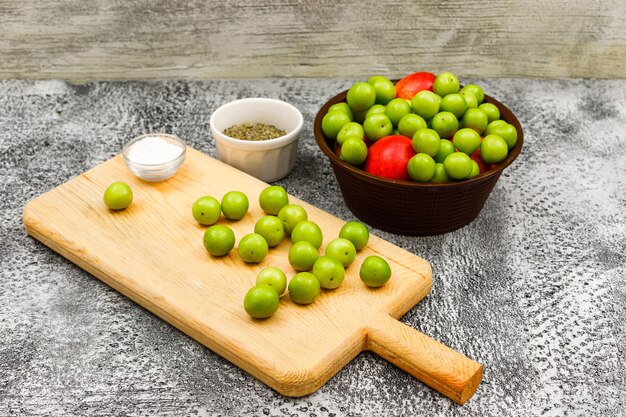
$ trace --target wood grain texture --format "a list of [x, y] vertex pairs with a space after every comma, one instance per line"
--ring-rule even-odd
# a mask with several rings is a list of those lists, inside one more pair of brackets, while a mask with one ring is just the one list
[[367, 77], [375, 73], [398, 77], [414, 70], [453, 71], [464, 77], [508, 77], [512, 76], [626, 78], [626, 3], [620, 0], [547, 2], [537, 0], [499, 1], [379, 1], [235, 1], [213, 2], [173, 0], [160, 1], [80, 0], [21, 1], [0, 0], [0, 78], [59, 78], [77, 82], [101, 79], [316, 77]]
[[[265, 266], [277, 266], [291, 276], [295, 273], [286, 256], [290, 246], [287, 239], [271, 251], [261, 264], [244, 264], [234, 250], [224, 258], [209, 257], [202, 244], [203, 228], [193, 220], [189, 208], [199, 196], [209, 194], [220, 198], [225, 192], [237, 189], [247, 194], [251, 201], [250, 211], [241, 221], [228, 222], [238, 239], [253, 230], [255, 221], [262, 216], [257, 194], [268, 185], [189, 147], [187, 160], [178, 174], [167, 182], [151, 183], [140, 181], [127, 170], [121, 156], [115, 157], [30, 202], [24, 210], [24, 224], [28, 233], [136, 302], [283, 394], [291, 396], [311, 394], [364, 349], [371, 349], [457, 402], [463, 403], [474, 393], [480, 381], [481, 365], [396, 320], [410, 309], [429, 292], [432, 284], [432, 271], [428, 262], [374, 235], [348, 270], [343, 285], [334, 291], [326, 291], [310, 306], [298, 306], [283, 295], [278, 312], [268, 320], [253, 320], [245, 312], [241, 304], [246, 291], [253, 286], [257, 273]], [[368, 289], [358, 278], [358, 266], [365, 257], [376, 253], [388, 259], [393, 271], [393, 279], [381, 289]], [[101, 201], [102, 192], [111, 181], [126, 181], [134, 189], [135, 200], [127, 210], [110, 212]], [[344, 221], [293, 197], [291, 201], [303, 205], [311, 219], [320, 225], [327, 242], [338, 233]]]

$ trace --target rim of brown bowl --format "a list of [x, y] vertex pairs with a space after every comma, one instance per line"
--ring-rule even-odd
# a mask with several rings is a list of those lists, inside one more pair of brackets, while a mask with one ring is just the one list
[[[330, 160], [368, 182], [378, 184], [383, 184], [397, 188], [413, 189], [418, 188], [426, 189], [431, 188], [453, 188], [457, 187], [462, 188], [469, 184], [481, 182], [493, 176], [498, 175], [516, 159], [520, 153], [523, 146], [524, 138], [523, 130], [519, 121], [509, 108], [491, 96], [485, 95], [483, 103], [492, 103], [500, 110], [500, 118], [511, 124], [516, 128], [518, 137], [515, 146], [509, 152], [506, 159], [498, 164], [493, 168], [473, 178], [460, 181], [445, 183], [423, 183], [401, 180], [394, 180], [373, 175], [356, 166], [354, 166], [343, 161], [336, 155], [333, 149], [329, 146], [328, 141], [335, 141], [327, 138], [322, 131], [321, 127], [322, 119], [327, 112], [330, 106], [340, 102], [345, 102], [348, 90], [344, 90], [330, 99], [324, 104], [315, 117], [313, 129], [315, 138], [318, 145], [323, 152]], [[391, 80], [395, 84], [398, 80]]]

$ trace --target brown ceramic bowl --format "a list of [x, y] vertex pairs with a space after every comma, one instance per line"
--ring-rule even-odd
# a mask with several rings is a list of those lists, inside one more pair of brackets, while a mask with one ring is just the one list
[[322, 120], [331, 105], [346, 100], [347, 89], [325, 103], [316, 116], [314, 123], [314, 135], [319, 147], [329, 159], [347, 207], [362, 221], [381, 230], [397, 234], [422, 236], [446, 233], [463, 227], [477, 217], [501, 174], [518, 156], [522, 148], [524, 139], [521, 125], [513, 113], [501, 103], [486, 95], [484, 101], [497, 105], [503, 119], [517, 128], [518, 139], [505, 160], [489, 170], [471, 179], [443, 184], [421, 183], [381, 178], [370, 174], [341, 160], [335, 153], [335, 141], [325, 137], [321, 128]]

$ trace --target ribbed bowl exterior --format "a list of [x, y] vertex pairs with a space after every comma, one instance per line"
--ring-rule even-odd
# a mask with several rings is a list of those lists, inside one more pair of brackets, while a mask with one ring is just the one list
[[516, 127], [519, 139], [505, 160], [487, 172], [472, 179], [444, 184], [419, 183], [404, 181], [396, 181], [374, 176], [341, 160], [334, 151], [334, 141], [325, 137], [321, 129], [321, 121], [331, 105], [345, 100], [347, 90], [329, 100], [317, 114], [314, 124], [314, 135], [319, 146], [329, 159], [347, 207], [362, 221], [381, 230], [397, 234], [421, 236], [441, 234], [458, 229], [468, 224], [478, 216], [503, 170], [517, 158], [523, 145], [523, 133], [520, 123], [510, 110], [493, 98], [485, 96], [485, 102], [490, 102], [497, 106], [501, 113], [501, 118]]

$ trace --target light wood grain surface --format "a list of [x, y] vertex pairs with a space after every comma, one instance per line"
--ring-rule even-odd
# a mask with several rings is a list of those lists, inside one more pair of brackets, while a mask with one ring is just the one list
[[[482, 366], [414, 329], [396, 321], [431, 291], [432, 269], [425, 260], [373, 235], [346, 274], [346, 279], [339, 289], [323, 292], [311, 305], [299, 306], [283, 295], [278, 312], [268, 320], [254, 320], [247, 315], [242, 305], [244, 295], [254, 284], [257, 273], [266, 266], [278, 266], [290, 277], [296, 274], [288, 261], [289, 240], [282, 241], [260, 264], [245, 264], [234, 251], [222, 258], [209, 257], [202, 244], [203, 228], [191, 217], [191, 205], [201, 195], [221, 196], [231, 190], [242, 190], [252, 202], [249, 213], [237, 223], [221, 219], [234, 230], [237, 240], [254, 229], [254, 222], [263, 215], [258, 203], [258, 195], [266, 184], [189, 147], [186, 162], [176, 176], [166, 182], [150, 183], [135, 178], [125, 167], [121, 155], [113, 158], [30, 202], [24, 210], [24, 223], [28, 233], [102, 280], [106, 283], [283, 394], [291, 396], [301, 396], [315, 391], [362, 350], [371, 349], [455, 401], [463, 403], [476, 391], [482, 375]], [[369, 289], [359, 280], [358, 267], [365, 257], [375, 254], [382, 256], [391, 264], [393, 278], [380, 289]], [[133, 188], [135, 198], [128, 210], [110, 212], [101, 200], [103, 191], [112, 181], [125, 181]], [[325, 236], [320, 252], [338, 233], [343, 221], [292, 196], [291, 201], [301, 205], [308, 211], [309, 219], [319, 224]]]
[[406, 1], [254, 1], [250, 0], [214, 2], [174, 0], [161, 1], [77, 0], [22, 1], [0, 0], [0, 78], [58, 78], [79, 82], [88, 80], [109, 79], [313, 77], [367, 77], [373, 74], [383, 74], [394, 78], [416, 70], [453, 71], [464, 77], [579, 77], [626, 78], [626, 2], [615, 0], [596, 2], [577, 0], [550, 2], [536, 0]]

